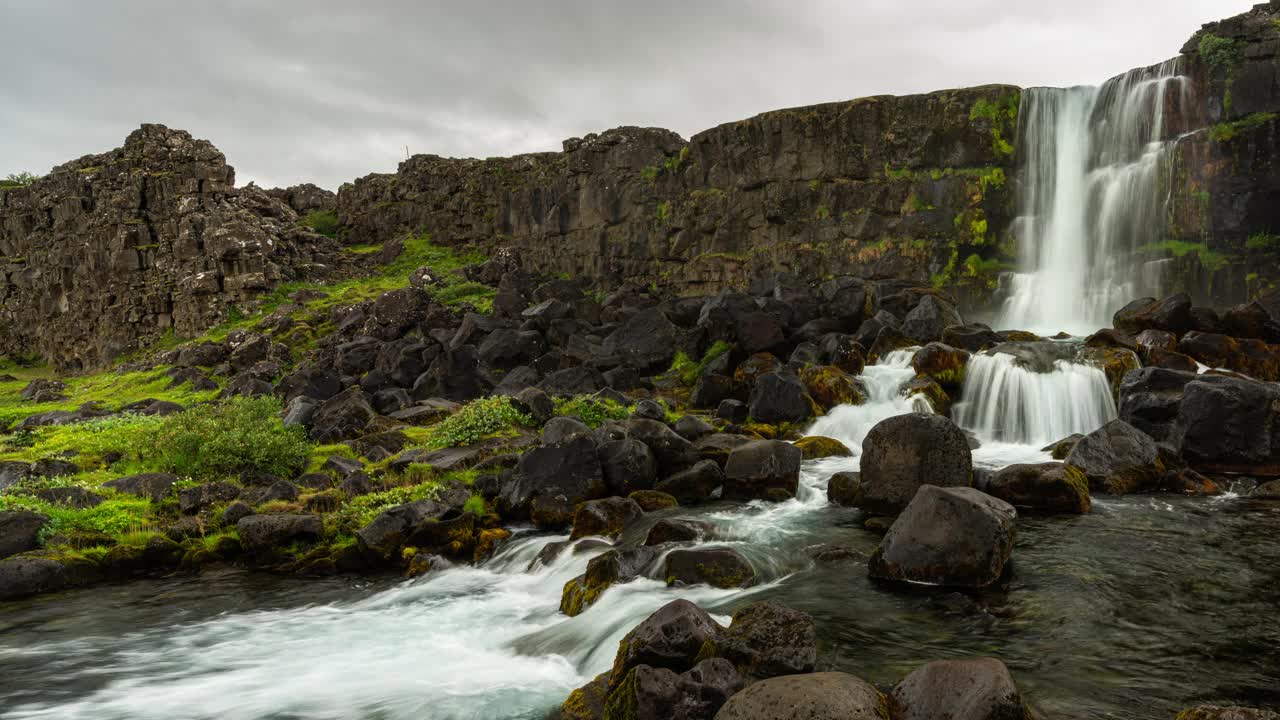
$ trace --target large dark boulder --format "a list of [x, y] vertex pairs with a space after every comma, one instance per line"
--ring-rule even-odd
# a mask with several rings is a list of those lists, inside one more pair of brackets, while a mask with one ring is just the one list
[[598, 369], [588, 366], [578, 366], [549, 373], [539, 384], [538, 388], [549, 395], [565, 397], [595, 393], [608, 386], [602, 374]]
[[631, 418], [621, 423], [621, 427], [628, 438], [644, 443], [653, 454], [658, 466], [659, 476], [665, 476], [687, 468], [698, 460], [698, 455], [691, 442], [682, 437], [664, 423], [644, 418]]
[[801, 450], [788, 443], [775, 440], [760, 440], [737, 446], [730, 451], [724, 470], [723, 498], [735, 500], [751, 500], [755, 499], [784, 500], [794, 496], [798, 487], [800, 465], [803, 458]]
[[931, 295], [925, 295], [913, 309], [903, 319], [901, 330], [903, 334], [921, 344], [940, 340], [946, 328], [962, 324], [963, 320], [953, 307]]
[[860, 472], [839, 472], [832, 475], [828, 481], [828, 501], [834, 504], [846, 507], [861, 507], [863, 499], [863, 490]]
[[40, 531], [48, 521], [47, 516], [24, 510], [0, 512], [0, 560], [13, 555], [35, 549], [39, 546], [38, 536]]
[[571, 523], [574, 510], [579, 503], [606, 496], [607, 489], [594, 440], [590, 436], [578, 435], [564, 442], [531, 449], [522, 455], [513, 476], [513, 480], [504, 490], [498, 501], [504, 515], [529, 516], [540, 528], [555, 529], [566, 527]]
[[715, 716], [715, 720], [886, 720], [886, 699], [874, 686], [855, 676], [840, 672], [823, 672], [776, 677], [752, 684], [731, 697]]
[[578, 506], [574, 514], [570, 540], [591, 536], [617, 538], [629, 523], [645, 513], [634, 500], [623, 497], [611, 497], [603, 499], [587, 501]]
[[569, 581], [563, 587], [560, 608], [561, 612], [571, 617], [579, 614], [594, 604], [605, 590], [614, 585], [628, 582], [638, 577], [643, 577], [657, 557], [657, 551], [650, 547], [631, 547], [613, 549], [591, 559], [584, 574]]
[[861, 477], [863, 492], [863, 508], [873, 514], [894, 515], [907, 506], [921, 486], [927, 484], [942, 487], [961, 487], [972, 485], [972, 457], [967, 437], [953, 422], [943, 416], [921, 413], [911, 413], [888, 418], [873, 426], [864, 440], [861, 461]]
[[748, 560], [738, 551], [730, 548], [675, 549], [665, 556], [663, 575], [668, 585], [690, 585], [705, 584], [720, 588], [741, 588], [755, 584], [756, 572]]
[[421, 523], [442, 520], [451, 515], [451, 509], [447, 504], [431, 499], [423, 499], [384, 510], [365, 526], [356, 532], [357, 540], [363, 549], [384, 559], [391, 558], [409, 538]]
[[1280, 467], [1280, 387], [1273, 384], [1225, 376], [1205, 374], [1189, 382], [1183, 387], [1176, 418], [1168, 439], [1193, 466], [1209, 470], [1274, 475]]
[[714, 492], [724, 484], [724, 475], [719, 465], [713, 460], [702, 460], [685, 470], [676, 473], [660, 481], [654, 486], [656, 490], [670, 494], [682, 505], [693, 505], [710, 500]]
[[1004, 340], [987, 325], [977, 323], [965, 325], [953, 325], [944, 329], [941, 342], [946, 345], [973, 353], [998, 345]]
[[890, 528], [867, 564], [872, 578], [916, 584], [976, 588], [988, 586], [999, 579], [1011, 554], [1015, 537], [1017, 512], [1010, 504], [972, 488], [923, 485]]
[[702, 521], [686, 519], [669, 519], [665, 518], [660, 520], [651, 527], [645, 539], [645, 546], [654, 546], [668, 543], [685, 542], [691, 542], [709, 536], [714, 530], [714, 525]]
[[665, 369], [680, 346], [681, 331], [659, 308], [651, 307], [636, 313], [604, 339], [601, 349], [605, 355], [618, 357], [626, 364], [643, 370], [652, 369]]
[[486, 367], [508, 369], [531, 362], [545, 352], [546, 344], [542, 334], [536, 331], [499, 328], [490, 333], [480, 344], [477, 350], [479, 359]]
[[1092, 490], [1117, 495], [1155, 489], [1163, 479], [1164, 469], [1158, 447], [1151, 437], [1124, 421], [1116, 419], [1081, 439], [1066, 457], [1065, 464], [1084, 473]]
[[646, 444], [633, 438], [624, 438], [603, 443], [599, 448], [598, 455], [605, 483], [610, 493], [620, 496], [625, 496], [638, 490], [646, 490], [654, 488], [658, 473], [657, 462], [652, 452]]
[[1165, 441], [1169, 439], [1176, 421], [1185, 386], [1198, 377], [1194, 372], [1184, 372], [1154, 367], [1146, 367], [1126, 373], [1119, 389], [1119, 418], [1159, 441]]
[[699, 657], [719, 657], [729, 660], [746, 677], [755, 681], [781, 675], [813, 672], [817, 661], [816, 628], [813, 620], [808, 614], [768, 601], [753, 604], [734, 612], [730, 626], [704, 645]]
[[244, 517], [236, 523], [236, 531], [244, 548], [252, 552], [263, 551], [282, 546], [297, 541], [309, 541], [318, 539], [323, 533], [323, 524], [320, 516], [311, 514], [267, 514]]
[[169, 473], [143, 473], [123, 477], [103, 483], [104, 487], [110, 488], [122, 493], [149, 498], [153, 502], [159, 502], [169, 495], [174, 485], [178, 480], [177, 476]]
[[369, 401], [369, 397], [358, 387], [351, 387], [323, 403], [312, 418], [311, 436], [318, 444], [329, 444], [359, 437], [377, 415]]
[[678, 674], [666, 668], [654, 668], [644, 664], [633, 668], [619, 686], [608, 695], [601, 718], [624, 718], [628, 720], [710, 720], [731, 696], [738, 692], [744, 685], [743, 679], [726, 660], [710, 659], [703, 661], [684, 673]]
[[1225, 368], [1259, 380], [1268, 381], [1280, 381], [1280, 346], [1270, 345], [1261, 340], [1247, 338], [1241, 339], [1219, 334], [1193, 332], [1183, 336], [1179, 342], [1177, 350], [1212, 368]]
[[62, 563], [48, 558], [24, 555], [19, 555], [0, 560], [0, 601], [8, 600], [61, 589], [67, 585], [66, 570]]
[[1005, 664], [996, 658], [970, 658], [933, 661], [918, 668], [896, 685], [892, 693], [894, 720], [934, 720], [938, 718], [953, 720], [1033, 720], [1034, 716], [1028, 709]]
[[610, 687], [618, 687], [633, 667], [641, 665], [666, 668], [676, 672], [683, 672], [693, 667], [704, 643], [717, 635], [722, 629], [706, 612], [687, 600], [677, 599], [661, 607], [629, 632], [620, 643], [610, 675]]
[[1047, 513], [1087, 513], [1092, 509], [1087, 477], [1077, 468], [1061, 463], [1043, 463], [1039, 464], [1014, 464], [1001, 469], [991, 476], [980, 489], [988, 494], [1003, 500], [1018, 508]]
[[768, 423], [795, 422], [806, 420], [811, 414], [811, 406], [804, 383], [792, 373], [770, 372], [758, 377], [751, 391], [749, 403], [750, 414], [757, 422]]

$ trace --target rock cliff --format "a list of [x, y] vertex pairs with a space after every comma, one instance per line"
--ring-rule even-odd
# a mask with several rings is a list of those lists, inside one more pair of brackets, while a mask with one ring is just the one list
[[287, 280], [331, 272], [324, 264], [336, 257], [337, 243], [300, 228], [294, 210], [253, 186], [234, 190], [234, 170], [211, 143], [159, 125], [142, 125], [116, 150], [66, 163], [32, 185], [0, 191], [0, 352], [11, 355], [39, 354], [62, 369], [98, 368], [170, 332], [189, 337], [228, 317]]

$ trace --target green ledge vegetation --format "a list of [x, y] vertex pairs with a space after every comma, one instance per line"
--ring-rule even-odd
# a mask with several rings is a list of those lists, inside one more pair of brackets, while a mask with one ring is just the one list
[[1016, 129], [1017, 118], [1021, 97], [1020, 91], [1002, 95], [993, 102], [985, 99], [977, 101], [970, 110], [970, 121], [984, 120], [990, 123], [990, 131], [993, 152], [998, 159], [1007, 159], [1013, 156], [1014, 150], [1011, 140]]
[[732, 349], [733, 345], [720, 339], [710, 346], [700, 361], [695, 361], [682, 351], [677, 352], [668, 372], [676, 377], [685, 385], [693, 385], [701, 375], [706, 366]]
[[1200, 38], [1197, 48], [1200, 55], [1212, 68], [1232, 68], [1240, 63], [1242, 59], [1242, 49], [1241, 44], [1232, 39], [1219, 36], [1212, 33], [1204, 33]]
[[319, 234], [336, 239], [339, 234], [340, 225], [336, 213], [332, 210], [313, 210], [302, 218], [301, 224]]
[[1200, 264], [1206, 271], [1215, 272], [1224, 268], [1232, 262], [1232, 256], [1212, 250], [1204, 243], [1195, 243], [1177, 240], [1167, 240], [1162, 242], [1145, 245], [1136, 249], [1137, 252], [1155, 252], [1166, 253], [1178, 258], [1182, 258], [1194, 252]]
[[1235, 121], [1224, 123], [1220, 123], [1211, 127], [1209, 131], [1212, 140], [1219, 143], [1226, 143], [1231, 141], [1240, 133], [1273, 123], [1280, 115], [1272, 112], [1256, 112]]
[[1246, 248], [1252, 250], [1273, 251], [1280, 250], [1280, 235], [1259, 232], [1250, 235], [1246, 241]]

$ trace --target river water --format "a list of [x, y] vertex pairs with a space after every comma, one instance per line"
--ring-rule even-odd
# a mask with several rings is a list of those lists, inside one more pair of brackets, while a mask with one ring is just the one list
[[[637, 543], [658, 518], [696, 516], [717, 527], [703, 545], [731, 545], [748, 555], [761, 580], [751, 589], [668, 588], [653, 579], [612, 587], [584, 614], [570, 619], [558, 614], [561, 589], [601, 549], [583, 541], [545, 566], [534, 560], [544, 545], [567, 537], [523, 530], [484, 566], [454, 566], [408, 582], [394, 577], [303, 579], [231, 571], [82, 590], [0, 607], [0, 718], [420, 719], [540, 718], [569, 693], [610, 666], [619, 638], [649, 613], [676, 597], [689, 598], [725, 621], [735, 608], [766, 597], [809, 612], [819, 625], [820, 668], [846, 670], [888, 686], [921, 662], [946, 657], [989, 654], [1005, 660], [1027, 697], [1050, 718], [1168, 718], [1188, 703], [1215, 701], [1280, 706], [1280, 505], [1251, 501], [1232, 491], [1213, 498], [1152, 497], [1096, 498], [1092, 515], [1066, 517], [1021, 517], [1012, 566], [1002, 586], [979, 593], [904, 591], [869, 580], [864, 562], [880, 538], [862, 527], [860, 511], [828, 506], [824, 489], [831, 472], [858, 467], [855, 458], [805, 463], [798, 498], [781, 504], [715, 505], [650, 513], [622, 538]], [[900, 355], [863, 374], [872, 401], [818, 421], [857, 450], [867, 429], [886, 414], [922, 409], [919, 403], [882, 390], [910, 377]], [[980, 467], [1044, 457], [1036, 445], [994, 441], [974, 453]], [[818, 550], [843, 547], [843, 560], [815, 560]], [[1080, 384], [1080, 368], [1061, 368], [1064, 382]]]

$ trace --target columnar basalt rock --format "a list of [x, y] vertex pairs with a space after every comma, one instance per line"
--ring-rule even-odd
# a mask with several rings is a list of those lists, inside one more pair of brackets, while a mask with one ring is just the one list
[[39, 354], [63, 369], [97, 368], [172, 331], [179, 336], [193, 336], [237, 311], [246, 311], [283, 281], [323, 274], [336, 256], [336, 243], [300, 227], [295, 210], [254, 186], [234, 189], [234, 170], [211, 143], [159, 125], [145, 125], [130, 134], [121, 148], [61, 165], [28, 187], [0, 190], [0, 325], [0, 353]]

